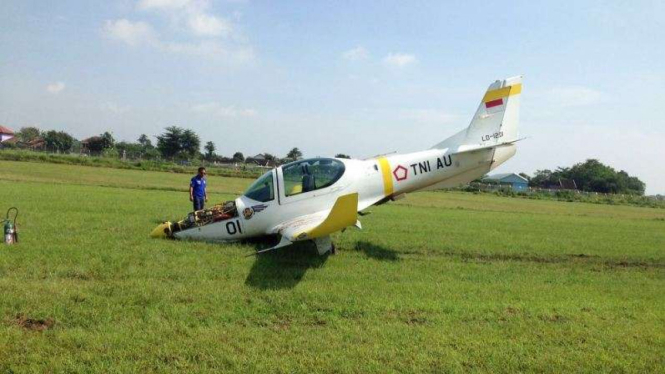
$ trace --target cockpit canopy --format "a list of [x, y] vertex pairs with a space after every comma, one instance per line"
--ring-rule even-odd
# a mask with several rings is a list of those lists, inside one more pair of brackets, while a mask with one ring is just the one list
[[285, 196], [290, 196], [308, 192], [324, 188], [330, 186], [340, 179], [344, 173], [345, 169], [344, 163], [335, 159], [323, 158], [317, 158], [293, 162], [283, 166], [282, 171]]
[[269, 171], [262, 176], [258, 179], [248, 188], [243, 195], [253, 200], [261, 202], [265, 202], [273, 200], [274, 198], [273, 171]]
[[[322, 189], [331, 186], [341, 178], [345, 171], [345, 167], [344, 163], [338, 160], [327, 158], [315, 158], [313, 159], [301, 160], [290, 163], [281, 167], [282, 170], [280, 184], [280, 189], [283, 188], [284, 194], [287, 197]], [[275, 192], [273, 176], [273, 172], [269, 171], [254, 182], [243, 195], [255, 201], [264, 202], [273, 200]]]

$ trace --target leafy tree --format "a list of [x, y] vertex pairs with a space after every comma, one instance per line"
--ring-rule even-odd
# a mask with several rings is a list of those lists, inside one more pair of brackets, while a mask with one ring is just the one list
[[299, 159], [302, 158], [302, 152], [296, 147], [295, 147], [289, 151], [286, 156], [287, 158], [292, 160], [294, 161]]
[[102, 138], [98, 136], [90, 137], [87, 141], [87, 148], [92, 155], [98, 155], [102, 153], [104, 149], [104, 142]]
[[160, 153], [155, 147], [148, 149], [143, 153], [143, 158], [147, 159], [148, 160], [156, 160], [160, 158]]
[[269, 153], [263, 153], [263, 155], [267, 162], [268, 161], [273, 161], [275, 160], [275, 156]]
[[183, 133], [183, 129], [176, 126], [172, 126], [166, 128], [164, 133], [157, 136], [157, 148], [163, 157], [167, 159], [172, 159], [181, 152], [182, 148], [181, 144], [181, 140]]
[[104, 132], [103, 134], [89, 138], [87, 142], [87, 148], [92, 155], [98, 155], [102, 154], [107, 150], [115, 148], [115, 140], [112, 135], [112, 134], [108, 132]]
[[348, 155], [340, 153], [339, 153], [334, 156], [336, 158], [350, 159], [351, 157]]
[[576, 164], [569, 168], [558, 167], [556, 171], [546, 170], [538, 170], [530, 181], [530, 185], [536, 187], [547, 188], [553, 185], [559, 185], [559, 181], [563, 179], [574, 180], [578, 189], [591, 192], [612, 193], [619, 193], [643, 195], [645, 190], [645, 184], [637, 178], [629, 176], [625, 171], [617, 171], [595, 159], [589, 159], [582, 163]]
[[72, 147], [70, 148], [70, 152], [73, 153], [81, 153], [81, 143], [79, 140], [75, 139], [73, 139]]
[[187, 129], [183, 131], [181, 139], [181, 147], [183, 155], [184, 156], [189, 158], [193, 158], [199, 155], [200, 147], [200, 140], [197, 134], [193, 130]]
[[119, 156], [125, 156], [132, 159], [142, 157], [145, 151], [144, 146], [140, 143], [133, 143], [121, 141], [121, 142], [116, 143], [115, 148], [117, 151]]
[[47, 149], [56, 152], [65, 152], [69, 151], [72, 147], [74, 140], [72, 136], [63, 131], [50, 130], [44, 134], [44, 138]]
[[205, 144], [204, 148], [206, 152], [204, 156], [205, 160], [212, 161], [215, 156], [215, 152], [216, 148], [213, 142], [209, 141]]
[[607, 193], [626, 193], [644, 195], [645, 184], [635, 177], [631, 177], [624, 171], [617, 172], [612, 168], [603, 164], [595, 159], [590, 159], [582, 163], [576, 164], [568, 170], [568, 177], [575, 180], [579, 189], [586, 191], [591, 191]]
[[141, 135], [138, 139], [138, 143], [142, 146], [144, 150], [150, 149], [154, 148], [150, 140], [147, 135], [143, 134], [141, 134]]
[[242, 152], [238, 152], [234, 153], [232, 158], [234, 162], [242, 162], [246, 159], [245, 158]]
[[167, 159], [182, 158], [194, 158], [199, 155], [200, 145], [200, 140], [198, 136], [194, 131], [187, 129], [183, 129], [176, 126], [171, 126], [166, 128], [164, 133], [157, 136], [157, 148], [163, 157]]
[[34, 127], [24, 127], [20, 129], [16, 135], [19, 140], [23, 142], [29, 142], [40, 136], [41, 132], [38, 128]]
[[100, 135], [101, 140], [102, 144], [102, 149], [105, 150], [109, 149], [113, 149], [115, 145], [115, 140], [112, 135], [112, 134], [108, 132], [104, 132], [104, 133]]

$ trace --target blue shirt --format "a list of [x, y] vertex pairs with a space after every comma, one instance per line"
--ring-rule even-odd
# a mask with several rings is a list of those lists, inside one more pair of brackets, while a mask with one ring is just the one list
[[191, 179], [190, 185], [193, 189], [193, 196], [197, 197], [202, 198], [205, 196], [206, 184], [206, 179], [201, 177], [198, 174]]

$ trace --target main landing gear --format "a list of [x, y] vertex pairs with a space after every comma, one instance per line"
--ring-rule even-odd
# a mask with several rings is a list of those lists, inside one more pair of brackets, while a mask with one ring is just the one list
[[332, 242], [330, 236], [327, 236], [323, 237], [317, 238], [313, 240], [317, 248], [319, 255], [323, 255], [327, 252], [331, 252], [329, 253], [333, 255], [336, 254], [336, 250], [335, 246]]

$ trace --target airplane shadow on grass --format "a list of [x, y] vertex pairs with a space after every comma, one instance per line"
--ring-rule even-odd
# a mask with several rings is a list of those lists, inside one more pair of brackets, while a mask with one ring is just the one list
[[[289, 289], [295, 287], [302, 279], [308, 270], [323, 267], [329, 257], [329, 254], [319, 255], [314, 244], [310, 242], [299, 242], [287, 247], [280, 248], [257, 256], [255, 261], [244, 283], [251, 287], [261, 289]], [[396, 252], [380, 245], [365, 241], [358, 241], [352, 250], [364, 253], [367, 257], [381, 261], [397, 261], [401, 260]], [[270, 247], [264, 242], [253, 242], [257, 250], [263, 247]]]
[[251, 287], [265, 290], [270, 289], [289, 289], [294, 287], [300, 282], [307, 271], [311, 268], [319, 268], [323, 266], [330, 255], [327, 254], [320, 257], [313, 243], [303, 242], [277, 249], [257, 256], [255, 261], [244, 283]]
[[376, 260], [383, 261], [400, 261], [401, 259], [396, 251], [387, 248], [381, 245], [376, 244], [366, 241], [357, 241], [354, 247], [354, 251], [362, 252], [368, 257]]

